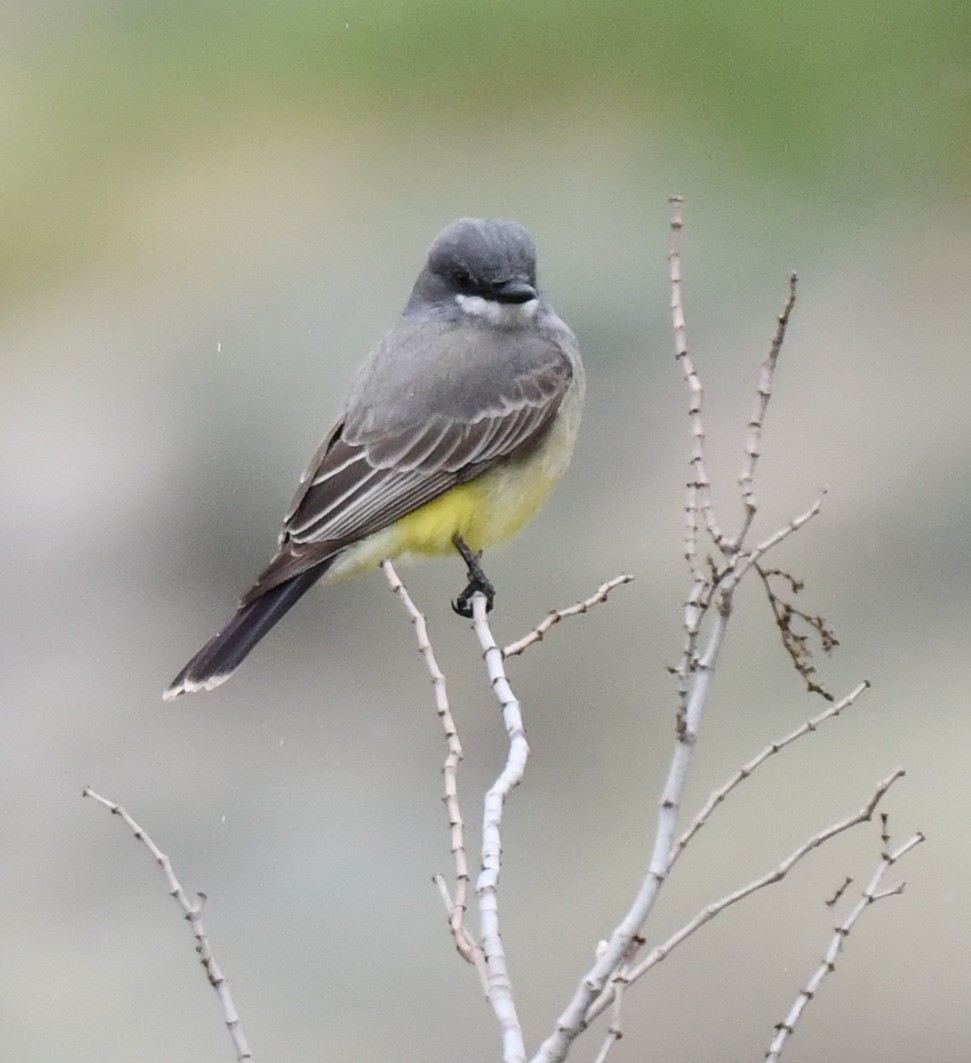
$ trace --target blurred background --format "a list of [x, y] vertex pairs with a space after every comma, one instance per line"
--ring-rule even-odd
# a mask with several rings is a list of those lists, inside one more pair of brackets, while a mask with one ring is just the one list
[[[875, 686], [849, 715], [771, 761], [706, 828], [669, 883], [648, 936], [656, 943], [706, 903], [774, 865], [809, 834], [860, 807], [877, 781], [900, 764], [909, 772], [887, 800], [895, 840], [923, 828], [930, 840], [897, 869], [908, 891], [869, 911], [790, 1044], [789, 1059], [967, 1060], [971, 946], [967, 564], [971, 104], [971, 7], [952, 3], [572, 3], [117, 1], [5, 5], [0, 60], [0, 466], [2, 470], [2, 950], [0, 1017], [6, 1059], [200, 1062], [233, 1057], [220, 1016], [158, 869], [118, 822], [79, 795], [86, 784], [124, 804], [172, 857], [187, 889], [207, 891], [206, 923], [258, 1060], [497, 1060], [499, 1037], [474, 975], [455, 955], [430, 875], [451, 868], [439, 773], [445, 749], [410, 626], [379, 573], [308, 597], [224, 688], [163, 706], [161, 689], [228, 614], [268, 555], [301, 468], [334, 416], [355, 367], [398, 314], [436, 230], [460, 214], [514, 216], [535, 233], [544, 290], [578, 335], [588, 363], [588, 407], [574, 465], [548, 510], [513, 544], [487, 558], [499, 595], [493, 627], [505, 642], [622, 570], [637, 576], [607, 607], [562, 625], [509, 671], [524, 708], [534, 758], [508, 809], [502, 887], [505, 942], [530, 1047], [537, 1047], [642, 878], [672, 735], [672, 679], [687, 574], [680, 556], [689, 426], [669, 322], [667, 195], [686, 196], [685, 270], [689, 341], [706, 385], [711, 464], [726, 525], [739, 516], [735, 481], [758, 368], [793, 267], [802, 283], [766, 429], [757, 532], [768, 533], [830, 486], [823, 514], [774, 558], [808, 581], [802, 605], [833, 623], [842, 645], [819, 674], [839, 694], [866, 676]], [[757, 1060], [830, 940], [828, 898], [848, 873], [861, 888], [881, 851], [875, 824], [814, 855], [785, 882], [719, 919], [629, 993], [619, 1059]], [[758, 586], [741, 593], [689, 790], [688, 812], [755, 751], [820, 709], [786, 661]], [[481, 793], [503, 760], [504, 736], [471, 633], [447, 605], [465, 580], [451, 560], [402, 570], [430, 624], [467, 754], [461, 784], [474, 864]]]

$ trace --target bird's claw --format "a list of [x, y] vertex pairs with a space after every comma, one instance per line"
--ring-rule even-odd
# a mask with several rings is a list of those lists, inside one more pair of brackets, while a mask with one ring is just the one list
[[478, 576], [469, 572], [469, 583], [456, 600], [451, 602], [453, 611], [464, 618], [471, 619], [473, 615], [471, 600], [476, 593], [482, 593], [486, 599], [486, 613], [491, 612], [493, 608], [495, 595], [495, 587], [480, 572]]

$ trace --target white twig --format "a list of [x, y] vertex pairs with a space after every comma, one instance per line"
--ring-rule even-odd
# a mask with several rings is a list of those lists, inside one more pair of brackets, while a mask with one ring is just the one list
[[715, 516], [710, 479], [705, 456], [705, 430], [702, 415], [703, 387], [688, 350], [683, 299], [680, 238], [683, 227], [683, 197], [673, 196], [669, 199], [672, 209], [672, 216], [670, 221], [671, 243], [669, 254], [671, 291], [671, 307], [675, 344], [676, 359], [681, 363], [682, 371], [690, 393], [689, 413], [692, 441], [691, 464], [694, 476], [689, 484], [686, 505], [685, 555], [697, 579], [703, 576], [698, 558], [699, 512], [713, 541], [721, 550], [728, 540], [721, 529]]
[[[768, 886], [782, 881], [794, 867], [811, 852], [834, 837], [871, 818], [879, 803], [893, 784], [904, 775], [903, 769], [898, 769], [879, 784], [861, 809], [854, 814], [814, 834], [775, 867], [758, 878], [706, 906], [664, 942], [652, 949], [646, 956], [627, 971], [623, 979], [625, 986], [634, 983], [698, 930], [725, 910]], [[600, 1015], [612, 1002], [617, 990], [613, 982], [589, 1009], [586, 1018], [588, 1022]]]
[[785, 337], [787, 325], [796, 301], [797, 275], [792, 272], [789, 279], [788, 293], [783, 308], [778, 315], [770, 347], [762, 364], [754, 408], [748, 426], [745, 447], [745, 459], [739, 480], [744, 510], [742, 525], [734, 541], [736, 547], [741, 544], [747, 535], [757, 511], [757, 502], [754, 491], [754, 478], [757, 464], [759, 459], [763, 426], [766, 412], [772, 393], [772, 384], [778, 359]]
[[529, 753], [520, 706], [505, 675], [502, 652], [495, 640], [488, 623], [486, 598], [480, 591], [472, 596], [473, 627], [482, 649], [491, 686], [500, 704], [509, 744], [507, 759], [502, 771], [485, 795], [483, 811], [481, 869], [476, 885], [480, 922], [480, 934], [488, 975], [488, 998], [501, 1028], [504, 1063], [525, 1063], [526, 1057], [522, 1028], [517, 1013], [500, 932], [498, 888], [501, 871], [501, 826], [505, 801], [523, 778]]
[[613, 997], [611, 1009], [611, 1016], [609, 1026], [600, 1049], [595, 1059], [595, 1063], [604, 1063], [613, 1047], [620, 1041], [623, 1036], [621, 1025], [621, 1016], [624, 986], [618, 985]]
[[81, 796], [90, 797], [121, 818], [137, 839], [146, 847], [163, 871], [172, 897], [180, 904], [191, 927], [197, 943], [196, 949], [209, 982], [215, 991], [220, 1002], [225, 1023], [233, 1043], [238, 1063], [252, 1061], [253, 1057], [246, 1040], [240, 1019], [233, 1002], [227, 982], [215, 959], [203, 926], [201, 915], [206, 896], [203, 892], [197, 893], [198, 903], [190, 901], [175, 874], [170, 858], [162, 852], [149, 836], [122, 807], [97, 793], [89, 787], [85, 787]]
[[805, 735], [816, 731], [824, 722], [837, 717], [852, 705], [870, 685], [868, 681], [863, 681], [838, 702], [829, 705], [827, 709], [808, 720], [784, 737], [771, 743], [744, 765], [724, 784], [711, 794], [700, 811], [673, 847], [669, 863], [670, 869], [694, 836], [705, 824], [717, 806], [723, 802], [730, 792], [747, 779], [767, 760], [789, 745]]
[[[612, 998], [610, 1020], [603, 1042], [594, 1063], [604, 1063], [612, 1049], [623, 1037], [621, 1018], [625, 991], [628, 984], [624, 973], [643, 943], [643, 939], [638, 936], [634, 940], [623, 963], [612, 980]], [[601, 941], [599, 952], [605, 947], [606, 943]]]
[[697, 664], [697, 649], [702, 627], [714, 600], [718, 601], [718, 609], [730, 611], [733, 591], [744, 576], [766, 553], [800, 529], [821, 511], [825, 488], [820, 497], [804, 512], [794, 518], [760, 543], [746, 550], [741, 542], [733, 544], [730, 552], [725, 545], [725, 559], [720, 568], [709, 562], [711, 572], [707, 575], [702, 574], [696, 559], [689, 559], [693, 577], [692, 589], [685, 603], [682, 624], [684, 635], [681, 662], [671, 670], [678, 679], [677, 727], [682, 729], [687, 708], [691, 674]]
[[556, 1030], [543, 1042], [532, 1063], [558, 1063], [565, 1058], [572, 1043], [588, 1024], [591, 1004], [602, 994], [608, 982], [624, 962], [665, 881], [686, 779], [708, 695], [711, 679], [724, 638], [731, 611], [730, 592], [724, 592], [704, 653], [691, 669], [690, 684], [683, 720], [679, 726], [674, 750], [658, 813], [654, 844], [646, 874], [630, 908], [615, 928], [593, 965], [582, 978], [565, 1010], [558, 1017]]
[[[672, 320], [676, 354], [689, 390], [692, 477], [689, 483], [686, 506], [685, 554], [692, 576], [692, 589], [684, 605], [683, 622], [684, 639], [680, 663], [673, 669], [678, 681], [674, 750], [658, 811], [654, 842], [646, 874], [637, 895], [559, 1017], [555, 1031], [547, 1037], [534, 1057], [534, 1063], [559, 1063], [589, 1021], [592, 1002], [606, 998], [605, 988], [631, 958], [631, 949], [667, 877], [686, 780], [718, 658], [732, 611], [734, 589], [753, 560], [724, 535], [716, 518], [705, 454], [705, 431], [702, 409], [704, 392], [701, 380], [688, 351], [682, 289], [680, 238], [683, 225], [681, 197], [672, 197], [670, 267]], [[699, 559], [699, 533], [701, 523], [724, 559], [720, 569]], [[809, 519], [805, 514], [776, 536], [779, 541]], [[703, 652], [701, 646], [703, 624], [712, 619]]]
[[698, 641], [704, 621], [718, 592], [719, 609], [731, 608], [732, 592], [747, 572], [770, 550], [800, 529], [821, 511], [825, 488], [820, 497], [804, 512], [794, 518], [760, 543], [749, 549], [744, 549], [741, 542], [735, 544], [719, 569], [712, 564], [709, 575], [702, 574], [696, 559], [689, 558], [693, 579], [692, 589], [685, 603], [682, 624], [684, 638], [680, 665], [671, 669], [678, 679], [678, 706], [677, 713], [678, 727], [682, 727], [689, 694], [690, 676], [696, 666]]
[[433, 878], [445, 902], [449, 917], [449, 927], [457, 950], [467, 961], [476, 965], [484, 978], [484, 963], [481, 950], [465, 927], [464, 919], [468, 906], [468, 891], [470, 880], [464, 834], [464, 825], [458, 795], [458, 769], [464, 755], [448, 701], [445, 677], [438, 664], [428, 633], [426, 619], [416, 606], [390, 560], [384, 560], [382, 567], [391, 589], [403, 604], [415, 630], [418, 649], [431, 679], [434, 692], [436, 709], [447, 743], [447, 752], [443, 768], [444, 786], [444, 801], [449, 821], [451, 851], [454, 863], [454, 889], [450, 892], [442, 876]]
[[[772, 391], [773, 378], [795, 296], [795, 276], [790, 278], [789, 296], [777, 322], [771, 346], [761, 366], [755, 408], [747, 426], [744, 463], [740, 481], [744, 514], [737, 539], [730, 539], [723, 533], [715, 509], [706, 459], [706, 435], [702, 409], [705, 390], [688, 350], [683, 300], [680, 243], [683, 223], [681, 197], [672, 197], [670, 269], [672, 318], [676, 355], [688, 388], [692, 475], [687, 487], [684, 551], [693, 582], [682, 612], [683, 643], [680, 661], [671, 670], [678, 679], [674, 749], [658, 809], [653, 845], [644, 879], [630, 907], [598, 950], [593, 966], [584, 974], [551, 1034], [543, 1042], [531, 1063], [562, 1063], [578, 1035], [608, 1007], [614, 1013], [597, 1061], [602, 1063], [620, 1036], [620, 1006], [626, 988], [721, 911], [781, 880], [811, 852], [835, 836], [870, 818], [889, 787], [904, 773], [900, 770], [884, 780], [859, 812], [813, 835], [771, 871], [707, 906], [695, 918], [639, 962], [635, 962], [643, 943], [642, 928], [677, 858], [721, 801], [769, 757], [849, 707], [868, 685], [862, 683], [845, 698], [760, 753], [709, 798], [708, 802], [678, 841], [674, 841], [687, 778], [718, 659], [733, 610], [734, 591], [744, 576], [767, 552], [800, 529], [821, 510], [822, 498], [755, 546], [747, 544], [757, 506], [754, 481], [760, 454], [763, 426]], [[718, 559], [702, 558], [699, 543], [702, 531], [711, 539]]]
[[815, 502], [806, 511], [792, 519], [784, 526], [746, 552], [739, 566], [738, 578], [757, 561], [772, 549], [797, 531], [820, 513], [827, 490], [824, 486]]
[[635, 577], [631, 574], [622, 574], [602, 584], [592, 596], [570, 607], [551, 610], [547, 616], [526, 635], [503, 648], [502, 655], [506, 658], [521, 654], [532, 645], [542, 640], [547, 632], [563, 619], [585, 613], [597, 605], [605, 603], [610, 592], [618, 587], [632, 582]]
[[799, 993], [786, 1017], [776, 1027], [776, 1032], [766, 1054], [767, 1063], [777, 1063], [787, 1040], [810, 1001], [814, 999], [824, 979], [835, 970], [835, 962], [856, 922], [870, 906], [883, 899], [903, 893], [905, 882], [883, 890], [879, 889], [885, 875], [894, 864], [913, 848], [925, 840], [922, 832], [918, 832], [893, 851], [884, 851], [874, 873], [859, 900], [846, 917], [836, 926], [824, 957], [805, 986]]

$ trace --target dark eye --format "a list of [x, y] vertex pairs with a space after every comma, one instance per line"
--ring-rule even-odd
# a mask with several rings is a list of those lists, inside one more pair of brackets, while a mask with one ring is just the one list
[[453, 279], [457, 286], [462, 289], [470, 289], [473, 285], [472, 277], [468, 271], [464, 269], [458, 268], [453, 271]]

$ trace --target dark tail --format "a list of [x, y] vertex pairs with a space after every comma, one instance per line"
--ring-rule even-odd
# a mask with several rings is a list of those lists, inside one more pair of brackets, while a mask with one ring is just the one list
[[248, 603], [241, 606], [225, 628], [210, 639], [177, 676], [163, 695], [164, 700], [172, 700], [183, 693], [213, 688], [226, 680], [236, 669], [255, 646], [323, 574], [329, 565], [325, 562], [274, 587]]

